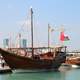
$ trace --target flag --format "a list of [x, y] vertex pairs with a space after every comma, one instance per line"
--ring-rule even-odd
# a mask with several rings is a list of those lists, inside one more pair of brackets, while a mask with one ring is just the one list
[[66, 41], [70, 40], [68, 36], [65, 36], [64, 39], [64, 41]]
[[60, 41], [64, 41], [64, 32], [61, 32], [60, 35]]
[[52, 28], [51, 27], [48, 23], [48, 28], [49, 32], [53, 32], [55, 30]]
[[60, 35], [60, 41], [66, 41], [70, 40], [69, 37], [64, 35], [64, 32], [61, 32]]

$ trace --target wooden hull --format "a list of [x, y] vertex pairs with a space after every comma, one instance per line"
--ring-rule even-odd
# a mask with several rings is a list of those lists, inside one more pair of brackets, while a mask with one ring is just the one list
[[34, 59], [22, 56], [14, 54], [15, 53], [11, 53], [2, 49], [0, 49], [0, 53], [3, 57], [5, 61], [9, 66], [11, 69], [33, 69], [31, 70], [35, 69], [33, 70], [38, 69], [51, 69], [58, 70], [58, 69], [63, 62], [65, 62], [66, 58], [66, 54], [62, 52], [59, 53], [55, 58], [51, 60], [52, 59]]
[[67, 59], [66, 62], [67, 64], [76, 65], [80, 66], [80, 58], [74, 58], [76, 59], [71, 58], [69, 59]]

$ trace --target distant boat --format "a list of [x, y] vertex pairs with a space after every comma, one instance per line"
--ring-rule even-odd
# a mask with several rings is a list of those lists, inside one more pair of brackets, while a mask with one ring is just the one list
[[73, 57], [68, 57], [66, 61], [66, 63], [71, 65], [73, 65], [71, 66], [76, 68], [80, 66], [80, 57], [75, 57], [77, 56]]
[[3, 57], [5, 61], [9, 66], [11, 69], [21, 69], [25, 70], [25, 69], [30, 70], [34, 70], [36, 69], [41, 70], [43, 69], [48, 70], [55, 69], [53, 70], [58, 70], [58, 69], [62, 63], [64, 63], [66, 59], [66, 47], [58, 47], [54, 48], [46, 47], [40, 47], [34, 48], [33, 45], [33, 12], [31, 7], [31, 41], [32, 39], [31, 44], [32, 42], [31, 48], [9, 48], [5, 50], [5, 49], [0, 48], [0, 53]]

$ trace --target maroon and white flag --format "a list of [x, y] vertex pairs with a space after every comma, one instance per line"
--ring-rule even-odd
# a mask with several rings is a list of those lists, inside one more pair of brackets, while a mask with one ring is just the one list
[[69, 37], [64, 34], [64, 32], [61, 32], [60, 35], [60, 41], [66, 41], [70, 40]]

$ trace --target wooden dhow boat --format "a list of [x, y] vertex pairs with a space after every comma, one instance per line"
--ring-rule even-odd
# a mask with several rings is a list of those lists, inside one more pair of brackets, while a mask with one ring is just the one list
[[40, 69], [52, 70], [50, 69], [58, 70], [58, 69], [62, 63], [64, 63], [66, 59], [66, 47], [58, 47], [54, 48], [46, 47], [40, 47], [34, 48], [33, 45], [33, 11], [31, 7], [31, 41], [32, 39], [31, 44], [32, 44], [31, 46], [33, 47], [29, 48], [12, 48], [4, 49], [0, 48], [0, 53], [3, 57], [5, 61], [11, 69], [23, 69], [32, 70], [39, 69], [42, 70]]
[[57, 47], [58, 51], [53, 51], [53, 49], [51, 48], [52, 51], [46, 52], [44, 52], [45, 49], [45, 51], [48, 49], [46, 48], [42, 48], [44, 47], [40, 48], [32, 48], [34, 49], [34, 53], [36, 54], [30, 55], [33, 53], [29, 50], [33, 50], [29, 48], [25, 49], [21, 48], [14, 48], [5, 50], [0, 48], [0, 53], [3, 57], [5, 61], [9, 66], [11, 69], [33, 69], [31, 70], [40, 69], [47, 69], [45, 70], [50, 69], [58, 70], [58, 69], [62, 63], [64, 63], [66, 59], [66, 52], [61, 51], [62, 47], [58, 47], [58, 49]]

